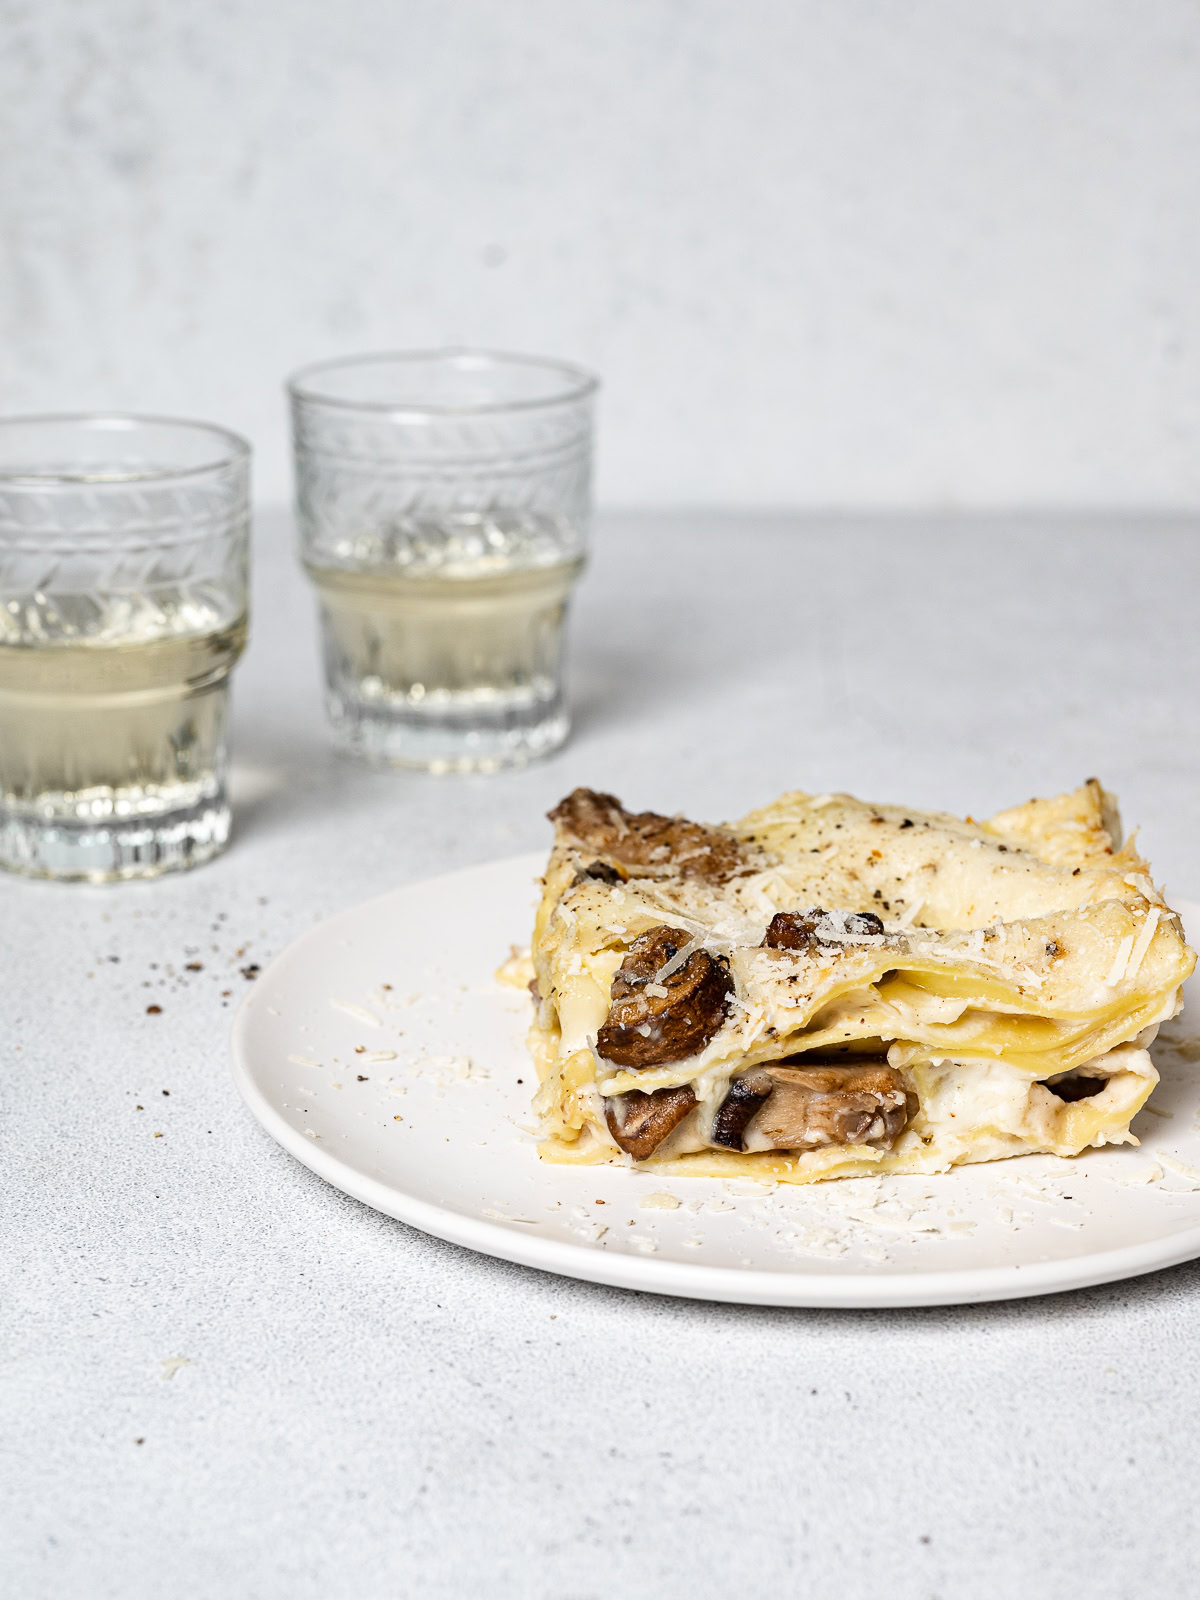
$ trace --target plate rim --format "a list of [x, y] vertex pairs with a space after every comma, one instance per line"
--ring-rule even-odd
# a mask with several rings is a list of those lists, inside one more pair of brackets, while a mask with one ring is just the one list
[[[413, 891], [489, 872], [510, 873], [528, 869], [538, 877], [545, 863], [545, 852], [529, 852], [480, 863], [404, 884], [333, 913], [297, 936], [271, 961], [235, 1013], [230, 1036], [233, 1079], [246, 1106], [266, 1133], [307, 1169], [353, 1199], [418, 1230], [480, 1254], [580, 1281], [678, 1298], [780, 1307], [868, 1310], [992, 1302], [1061, 1293], [1156, 1272], [1200, 1256], [1200, 1223], [1169, 1232], [1150, 1244], [1140, 1243], [1053, 1261], [916, 1272], [833, 1273], [811, 1268], [770, 1271], [667, 1260], [602, 1251], [590, 1246], [520, 1232], [500, 1221], [471, 1216], [423, 1199], [365, 1173], [332, 1152], [319, 1147], [289, 1123], [254, 1079], [247, 1037], [267, 978], [340, 924]], [[1200, 923], [1200, 904], [1180, 896], [1173, 904], [1186, 925]]]

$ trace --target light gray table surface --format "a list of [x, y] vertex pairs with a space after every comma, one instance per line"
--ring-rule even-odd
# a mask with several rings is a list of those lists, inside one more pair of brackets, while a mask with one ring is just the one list
[[329, 754], [322, 729], [313, 607], [291, 555], [286, 517], [261, 517], [254, 639], [236, 680], [235, 841], [220, 863], [150, 884], [97, 888], [0, 881], [0, 1327], [0, 1592], [14, 1600], [486, 1596], [586, 1600], [612, 1596], [1115, 1597], [1195, 1595], [1200, 1543], [1193, 1490], [1200, 1461], [1200, 1265], [1038, 1301], [897, 1312], [782, 1311], [639, 1296], [519, 1269], [431, 1239], [350, 1201], [294, 1162], [249, 1118], [229, 1079], [228, 1029], [249, 962], [266, 963], [312, 923], [387, 887], [547, 844], [546, 808], [577, 782], [613, 789], [631, 803], [720, 820], [795, 786], [980, 814], [1099, 775], [1119, 793], [1167, 890], [1200, 895], [1197, 826], [1200, 542], [1193, 524], [1144, 516], [873, 520], [699, 517], [603, 519], [573, 622], [574, 738], [545, 764], [485, 780], [362, 771]]

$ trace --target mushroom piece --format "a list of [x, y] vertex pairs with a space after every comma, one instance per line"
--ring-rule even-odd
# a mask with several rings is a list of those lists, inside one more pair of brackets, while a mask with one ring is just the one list
[[606, 1106], [606, 1120], [613, 1137], [621, 1148], [639, 1160], [646, 1159], [698, 1104], [691, 1085], [685, 1085], [662, 1088], [649, 1093], [635, 1090], [623, 1096], [610, 1098]]
[[807, 951], [815, 949], [820, 942], [818, 928], [825, 914], [821, 909], [815, 909], [809, 913], [787, 912], [776, 913], [768, 926], [762, 942], [764, 948]]
[[[630, 813], [615, 796], [578, 787], [548, 814], [573, 846], [644, 874], [703, 878], [719, 884], [749, 868], [740, 844], [732, 834], [683, 819], [650, 812]], [[591, 876], [596, 876], [595, 864], [584, 869]]]
[[711, 1131], [711, 1139], [715, 1144], [738, 1151], [742, 1150], [744, 1131], [751, 1118], [765, 1103], [774, 1088], [773, 1081], [767, 1071], [753, 1070], [733, 1080], [725, 1097], [715, 1115]]
[[759, 1070], [762, 1077], [769, 1078], [773, 1086], [768, 1099], [745, 1126], [742, 1148], [749, 1150], [784, 1149], [810, 1150], [832, 1145], [869, 1144], [877, 1148], [889, 1149], [909, 1121], [910, 1105], [903, 1078], [897, 1070], [882, 1064], [854, 1067], [817, 1066], [801, 1068], [773, 1064]]
[[598, 860], [594, 861], [578, 870], [572, 883], [572, 888], [583, 882], [600, 881], [611, 885], [620, 884], [627, 880], [628, 875], [615, 865]]
[[676, 971], [669, 966], [690, 941], [682, 930], [659, 925], [636, 938], [611, 983], [609, 1014], [597, 1033], [596, 1050], [601, 1057], [623, 1067], [641, 1069], [688, 1058], [704, 1048], [718, 1032], [724, 1020], [727, 999], [733, 988], [727, 967], [703, 949], [696, 949]]
[[761, 946], [767, 948], [810, 951], [820, 945], [840, 942], [848, 936], [852, 938], [873, 937], [884, 933], [884, 924], [878, 916], [869, 912], [827, 912], [819, 907], [804, 911], [776, 913], [768, 926]]

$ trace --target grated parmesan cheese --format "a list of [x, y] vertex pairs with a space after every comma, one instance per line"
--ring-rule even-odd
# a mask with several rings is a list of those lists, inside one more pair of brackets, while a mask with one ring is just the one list
[[1193, 1166], [1169, 1155], [1164, 1154], [1159, 1157], [1160, 1162], [1173, 1173], [1194, 1183], [1200, 1185], [1200, 1169]]
[[1133, 946], [1126, 975], [1131, 981], [1136, 979], [1157, 927], [1160, 915], [1158, 908], [1152, 907], [1147, 913], [1142, 927]]
[[1120, 942], [1108, 975], [1104, 981], [1105, 987], [1112, 988], [1122, 981], [1127, 969], [1134, 942], [1133, 935], [1127, 935]]
[[[655, 975], [654, 986], [662, 985], [663, 980], [683, 968], [700, 945], [702, 941], [699, 937], [693, 937], [690, 941], [678, 950], [659, 970]], [[661, 990], [660, 998], [668, 993], [665, 988]]]
[[382, 1026], [381, 1020], [373, 1013], [354, 1003], [331, 998], [330, 1005], [366, 1025], [378, 1028]]
[[1162, 1167], [1156, 1163], [1145, 1167], [1131, 1171], [1127, 1176], [1117, 1180], [1122, 1186], [1136, 1186], [1159, 1182], [1163, 1177]]

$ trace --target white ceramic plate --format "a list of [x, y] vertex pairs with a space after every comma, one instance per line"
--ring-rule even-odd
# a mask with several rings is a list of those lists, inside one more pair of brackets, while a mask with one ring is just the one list
[[[535, 1081], [522, 1043], [531, 1005], [524, 993], [497, 983], [492, 975], [511, 947], [528, 939], [543, 856], [510, 859], [400, 889], [338, 915], [303, 936], [261, 975], [236, 1018], [233, 1043], [236, 1081], [253, 1114], [285, 1149], [340, 1190], [419, 1229], [481, 1252], [561, 1274], [646, 1291], [737, 1302], [806, 1306], [873, 1307], [982, 1301], [1059, 1291], [1143, 1273], [1200, 1256], [1200, 1015], [1167, 1026], [1177, 1044], [1155, 1047], [1163, 1082], [1134, 1125], [1143, 1145], [1093, 1151], [1071, 1161], [1041, 1155], [959, 1169], [937, 1177], [864, 1178], [796, 1188], [698, 1178], [669, 1179], [620, 1167], [569, 1168], [539, 1162], [529, 1101]], [[1190, 929], [1200, 929], [1200, 905], [1181, 908]]]

